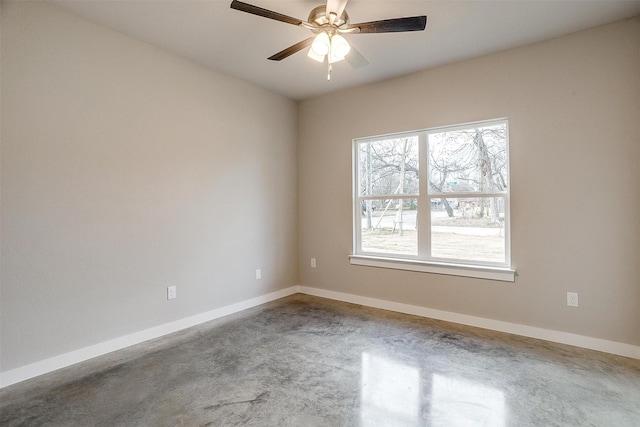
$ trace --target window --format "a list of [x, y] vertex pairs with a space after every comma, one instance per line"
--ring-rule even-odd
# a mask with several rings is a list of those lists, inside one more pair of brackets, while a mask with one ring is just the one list
[[424, 271], [513, 281], [514, 273], [510, 266], [508, 128], [507, 120], [501, 119], [384, 136], [356, 139], [354, 145], [354, 251], [350, 261], [355, 264]]

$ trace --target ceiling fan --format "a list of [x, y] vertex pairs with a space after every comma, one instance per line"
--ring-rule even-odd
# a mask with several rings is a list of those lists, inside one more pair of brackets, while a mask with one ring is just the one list
[[425, 30], [427, 19], [427, 15], [380, 20], [356, 24], [350, 24], [349, 16], [345, 8], [348, 0], [327, 0], [326, 5], [316, 7], [312, 9], [306, 21], [298, 19], [256, 6], [236, 0], [233, 0], [230, 7], [237, 10], [309, 29], [315, 35], [291, 46], [271, 56], [269, 60], [279, 61], [310, 46], [308, 53], [309, 57], [319, 62], [327, 61], [328, 67], [327, 80], [330, 80], [332, 64], [345, 59], [354, 68], [360, 68], [368, 64], [367, 60], [355, 49], [350, 45], [342, 35], [417, 31]]

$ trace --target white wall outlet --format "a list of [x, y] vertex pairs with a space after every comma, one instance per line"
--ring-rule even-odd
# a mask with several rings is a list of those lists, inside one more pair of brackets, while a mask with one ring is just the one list
[[567, 306], [574, 307], [579, 307], [578, 293], [572, 292], [567, 292]]
[[173, 299], [175, 299], [177, 295], [177, 291], [176, 286], [170, 286], [168, 287], [167, 288], [167, 298], [168, 300]]
[[261, 273], [261, 269], [256, 269], [255, 276], [256, 276], [256, 280], [261, 280], [262, 277]]
[[316, 258], [311, 258], [310, 262], [310, 266], [313, 268], [316, 268]]

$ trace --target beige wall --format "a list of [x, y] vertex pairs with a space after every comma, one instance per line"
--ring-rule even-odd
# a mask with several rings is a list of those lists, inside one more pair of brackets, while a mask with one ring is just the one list
[[[314, 287], [638, 345], [640, 338], [640, 19], [635, 19], [370, 85], [307, 100], [300, 104], [298, 160], [299, 180], [299, 251], [301, 284]], [[352, 249], [351, 194], [351, 148], [352, 138], [495, 118], [509, 117], [510, 130], [512, 241], [512, 262], [518, 273], [515, 283], [351, 266], [348, 257]], [[566, 291], [580, 292], [580, 308], [566, 307]], [[317, 269], [309, 268], [309, 257], [317, 257]]]
[[[57, 355], [290, 286], [296, 285], [296, 103], [270, 92], [205, 69], [190, 62], [91, 23], [45, 3], [13, 2], [2, 4], [1, 147], [2, 252], [1, 257], [1, 371], [5, 371]], [[166, 301], [166, 286], [177, 285], [178, 299]], [[255, 280], [255, 268], [262, 268], [263, 280]]]

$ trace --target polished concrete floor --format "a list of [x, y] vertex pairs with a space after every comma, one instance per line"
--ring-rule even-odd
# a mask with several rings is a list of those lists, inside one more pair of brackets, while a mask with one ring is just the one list
[[0, 393], [0, 426], [417, 426], [640, 426], [640, 361], [556, 344], [301, 295], [295, 295], [244, 312], [5, 388]]

